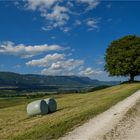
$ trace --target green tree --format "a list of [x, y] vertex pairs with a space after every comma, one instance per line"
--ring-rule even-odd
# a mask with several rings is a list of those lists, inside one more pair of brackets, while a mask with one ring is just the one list
[[108, 73], [109, 71], [110, 76], [130, 76], [130, 81], [133, 82], [135, 77], [136, 76], [140, 75], [140, 37], [133, 35], [129, 35], [114, 41], [111, 43], [106, 51], [105, 60], [106, 60], [105, 69]]

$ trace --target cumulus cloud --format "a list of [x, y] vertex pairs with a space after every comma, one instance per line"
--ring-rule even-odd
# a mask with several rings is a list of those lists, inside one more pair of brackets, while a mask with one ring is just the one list
[[53, 53], [55, 54], [49, 54], [47, 55], [43, 58], [35, 60], [32, 60], [26, 63], [26, 65], [31, 66], [45, 67], [50, 66], [53, 62], [63, 60], [65, 55], [63, 54]]
[[46, 75], [63, 75], [64, 74], [65, 75], [63, 71], [62, 73], [62, 69], [54, 70], [50, 68], [44, 68], [41, 72], [41, 74]]
[[[84, 64], [85, 64], [84, 60], [71, 58], [69, 57], [72, 57], [72, 54], [57, 53], [52, 53], [54, 54], [48, 54], [44, 57], [39, 59], [34, 59], [27, 62], [26, 63], [27, 66], [34, 67], [38, 67], [42, 68], [41, 73], [47, 75], [75, 75], [86, 76], [90, 77], [96, 74], [100, 74], [102, 72], [99, 70], [93, 70], [91, 67], [85, 68]], [[57, 45], [50, 45], [50, 46], [46, 44], [42, 45], [38, 45], [30, 46], [32, 45], [27, 46], [23, 44], [20, 44], [16, 45], [12, 42], [8, 41], [0, 44], [0, 53], [3, 54], [18, 56], [22, 58], [27, 58], [46, 52], [53, 51], [64, 50], [61, 46]], [[18, 66], [17, 67], [18, 69]]]
[[79, 67], [83, 65], [85, 61], [71, 58], [68, 59], [65, 54], [61, 54], [55, 53], [56, 54], [51, 54], [47, 55], [43, 58], [36, 60], [32, 60], [26, 63], [27, 66], [30, 66], [43, 67], [43, 70], [41, 72], [42, 74], [51, 75], [67, 75], [71, 73], [72, 74], [74, 74], [74, 71], [77, 71]]
[[89, 67], [85, 69], [80, 71], [79, 75], [89, 77], [91, 77], [98, 74], [101, 74], [103, 72], [100, 70], [95, 70], [90, 67]]
[[52, 65], [53, 67], [51, 68], [56, 68], [53, 66], [58, 66], [56, 67], [60, 66], [59, 67], [64, 69], [68, 71], [71, 71], [84, 64], [84, 61], [83, 60], [69, 59], [68, 60], [60, 61], [57, 62]]
[[46, 9], [44, 8], [49, 8], [58, 1], [60, 0], [24, 0], [27, 2], [25, 6], [27, 6], [25, 7], [31, 10], [37, 10], [37, 9], [41, 11], [44, 11]]
[[69, 15], [66, 13], [70, 10], [69, 9], [63, 6], [56, 5], [55, 8], [54, 6], [52, 12], [44, 15], [46, 18], [47, 19], [55, 23], [53, 25], [54, 27], [61, 26], [62, 26], [66, 24], [66, 23], [69, 19]]
[[62, 47], [58, 45], [49, 45], [45, 44], [41, 45], [31, 45], [17, 44], [17, 45], [12, 42], [8, 41], [6, 42], [4, 42], [0, 44], [0, 53], [3, 54], [18, 56], [22, 58], [27, 58], [32, 57], [36, 55], [40, 54], [44, 52], [55, 51], [62, 50]]
[[[81, 16], [82, 14], [75, 10], [73, 10], [77, 8], [73, 8], [79, 5], [84, 5], [88, 8], [84, 8], [83, 11], [85, 11], [84, 13], [89, 10], [91, 10], [97, 7], [99, 4], [100, 3], [99, 0], [78, 0], [74, 1], [72, 0], [63, 2], [65, 1], [63, 0], [24, 0], [25, 4], [25, 9], [28, 10], [36, 11], [40, 12], [40, 16], [44, 18], [47, 22], [46, 23], [42, 28], [44, 31], [48, 31], [54, 29], [54, 28], [65, 29], [62, 31], [66, 32], [70, 31], [70, 30], [63, 28], [66, 26], [67, 28], [68, 24], [68, 22], [71, 18], [72, 20], [71, 16]], [[80, 25], [82, 23], [79, 21], [73, 21], [78, 25]], [[93, 22], [92, 25], [93, 27]], [[95, 22], [94, 25], [95, 27]]]
[[84, 61], [83, 60], [79, 60], [70, 59], [66, 60], [65, 60], [52, 63], [53, 64], [49, 67], [42, 70], [41, 73], [47, 75], [77, 75], [77, 73], [75, 73], [75, 70], [78, 69], [79, 66], [83, 65]]
[[91, 67], [87, 67], [87, 68], [84, 66], [85, 64], [84, 60], [78, 59], [69, 58], [69, 56], [65, 54], [56, 53], [52, 54], [49, 54], [44, 57], [40, 59], [32, 60], [27, 62], [26, 65], [32, 67], [42, 67], [41, 74], [48, 75], [75, 75], [93, 78], [95, 75], [99, 75], [103, 73], [102, 72], [101, 70], [93, 69]]
[[36, 10], [39, 11], [41, 16], [45, 18], [48, 22], [47, 23], [49, 22], [49, 24], [47, 24], [44, 28], [43, 26], [43, 30], [50, 30], [57, 27], [60, 27], [66, 24], [69, 19], [69, 14], [68, 16], [69, 9], [66, 7], [61, 5], [60, 7], [61, 0], [26, 0], [26, 6], [25, 4], [26, 9], [34, 11]]

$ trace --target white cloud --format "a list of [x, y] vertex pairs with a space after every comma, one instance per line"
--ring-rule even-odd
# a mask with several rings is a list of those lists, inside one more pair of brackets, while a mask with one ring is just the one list
[[97, 22], [98, 23], [96, 19], [90, 18], [91, 19], [87, 19], [86, 23], [89, 28], [88, 30], [93, 30], [98, 28]]
[[67, 13], [69, 10], [69, 9], [63, 6], [56, 5], [55, 8], [54, 6], [52, 12], [45, 15], [43, 15], [47, 18], [46, 19], [51, 21], [54, 22], [53, 27], [56, 27], [65, 25], [69, 19], [69, 17]]
[[36, 60], [32, 60], [26, 63], [26, 65], [31, 66], [45, 67], [49, 67], [54, 70], [63, 69], [68, 69], [66, 70], [70, 71], [83, 64], [84, 62], [83, 60], [67, 59], [66, 59], [64, 54], [60, 54], [56, 53], [55, 54], [51, 54], [47, 55], [43, 58]]
[[[62, 70], [61, 69], [59, 70], [53, 70], [50, 68], [44, 68], [41, 72], [41, 74], [46, 75], [62, 75]], [[64, 75], [64, 72], [63, 73]]]
[[49, 54], [44, 57], [43, 58], [29, 61], [25, 64], [28, 66], [35, 67], [42, 67], [41, 74], [48, 75], [75, 75], [88, 77], [93, 78], [98, 75], [102, 74], [102, 71], [97, 69], [92, 69], [91, 67], [87, 67], [87, 68], [83, 65], [85, 64], [84, 60], [70, 58], [66, 58], [70, 56], [63, 54], [53, 53], [55, 54]]
[[62, 27], [61, 30], [66, 33], [67, 31], [68, 33], [71, 29], [72, 28], [66, 27]]
[[35, 11], [35, 10], [39, 11], [41, 16], [43, 17], [48, 21], [46, 26], [44, 27], [42, 27], [42, 29], [47, 31], [57, 27], [60, 27], [66, 24], [69, 19], [69, 15], [68, 14], [69, 10], [68, 8], [64, 6], [60, 6], [61, 0], [26, 0], [27, 4], [26, 2], [26, 7], [27, 9]]
[[63, 54], [53, 53], [55, 54], [49, 54], [47, 55], [43, 58], [36, 60], [32, 60], [26, 63], [26, 65], [31, 66], [45, 67], [50, 66], [53, 62], [63, 60], [65, 55]]
[[67, 60], [62, 62], [62, 64], [60, 61], [59, 65], [62, 65], [60, 66], [67, 70], [70, 71], [71, 71], [84, 64], [84, 61], [82, 60], [69, 59]]
[[27, 2], [26, 7], [27, 8], [31, 10], [37, 10], [37, 9], [43, 12], [43, 11], [45, 8], [49, 8], [58, 1], [60, 0], [24, 0]]
[[50, 25], [46, 26], [45, 26], [41, 28], [41, 29], [45, 31], [49, 31], [53, 29], [53, 26], [48, 26]]
[[79, 0], [77, 1], [83, 3], [88, 4], [88, 6], [87, 10], [90, 10], [96, 8], [99, 4], [100, 3], [99, 0]]
[[58, 69], [54, 69], [48, 68], [49, 69], [46, 68], [42, 70], [41, 73], [41, 74], [46, 75], [55, 75], [59, 76], [57, 75], [62, 76], [67, 76], [76, 75], [75, 72], [71, 71], [67, 71], [63, 69], [60, 69], [56, 70]]
[[68, 1], [66, 5], [69, 7], [73, 7], [75, 5], [71, 2], [73, 1]]
[[77, 69], [82, 65], [83, 65], [84, 61], [83, 60], [79, 60], [69, 59], [67, 60], [59, 61], [52, 63], [53, 64], [49, 67], [42, 70], [41, 73], [47, 75], [77, 75], [76, 70]]
[[47, 55], [43, 58], [36, 60], [32, 60], [26, 63], [27, 66], [30, 66], [43, 67], [43, 70], [41, 72], [42, 74], [51, 75], [51, 74], [54, 75], [66, 75], [73, 74], [77, 75], [78, 74], [74, 72], [79, 70], [77, 69], [84, 64], [84, 61], [83, 60], [73, 59], [74, 58], [67, 59], [65, 54], [61, 54], [55, 53], [56, 54], [51, 54]]
[[49, 45], [45, 44], [41, 45], [27, 45], [27, 46], [23, 44], [18, 44], [16, 45], [12, 42], [8, 41], [6, 42], [2, 42], [4, 43], [0, 44], [0, 53], [3, 54], [18, 56], [22, 58], [28, 58], [42, 53], [51, 51], [55, 51], [62, 50], [62, 47], [58, 45]]
[[[69, 22], [71, 18], [72, 20], [71, 16], [81, 16], [82, 14], [75, 10], [73, 10], [73, 7], [79, 5], [84, 5], [88, 8], [83, 9], [83, 14], [87, 11], [96, 8], [99, 4], [100, 3], [99, 0], [78, 0], [74, 1], [72, 0], [64, 2], [64, 0], [24, 0], [25, 2], [25, 9], [28, 10], [36, 11], [40, 12], [40, 16], [44, 18], [46, 21], [45, 27], [44, 25], [42, 28], [42, 30], [47, 31], [49, 31], [55, 28], [63, 29], [62, 28], [62, 27], [65, 28], [65, 26], [68, 28], [68, 20]], [[74, 21], [76, 26], [82, 24], [80, 21]], [[64, 32], [67, 32], [70, 31], [65, 29]], [[71, 26], [70, 28], [72, 28]]]
[[89, 67], [85, 69], [80, 71], [79, 74], [79, 75], [89, 77], [93, 77], [94, 75], [101, 74], [103, 72], [100, 70], [95, 70], [90, 67]]

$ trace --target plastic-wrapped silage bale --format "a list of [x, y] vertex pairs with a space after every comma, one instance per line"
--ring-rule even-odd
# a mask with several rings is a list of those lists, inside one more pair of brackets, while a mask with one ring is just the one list
[[50, 113], [55, 112], [57, 109], [57, 103], [55, 99], [53, 98], [47, 98], [49, 99], [44, 99], [48, 105], [49, 114]]
[[44, 115], [48, 113], [48, 105], [45, 100], [36, 100], [38, 101], [34, 101], [28, 104], [27, 107], [27, 114], [30, 116], [40, 115]]

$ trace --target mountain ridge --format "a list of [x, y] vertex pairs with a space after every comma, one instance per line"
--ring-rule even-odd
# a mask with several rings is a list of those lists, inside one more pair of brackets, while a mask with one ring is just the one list
[[26, 87], [45, 86], [51, 86], [74, 87], [85, 87], [92, 86], [94, 87], [102, 85], [115, 85], [119, 83], [120, 82], [114, 81], [100, 81], [95, 79], [93, 80], [88, 77], [72, 76], [50, 76], [46, 75], [32, 74], [22, 74], [11, 72], [0, 72], [0, 86], [13, 86], [22, 87]]

